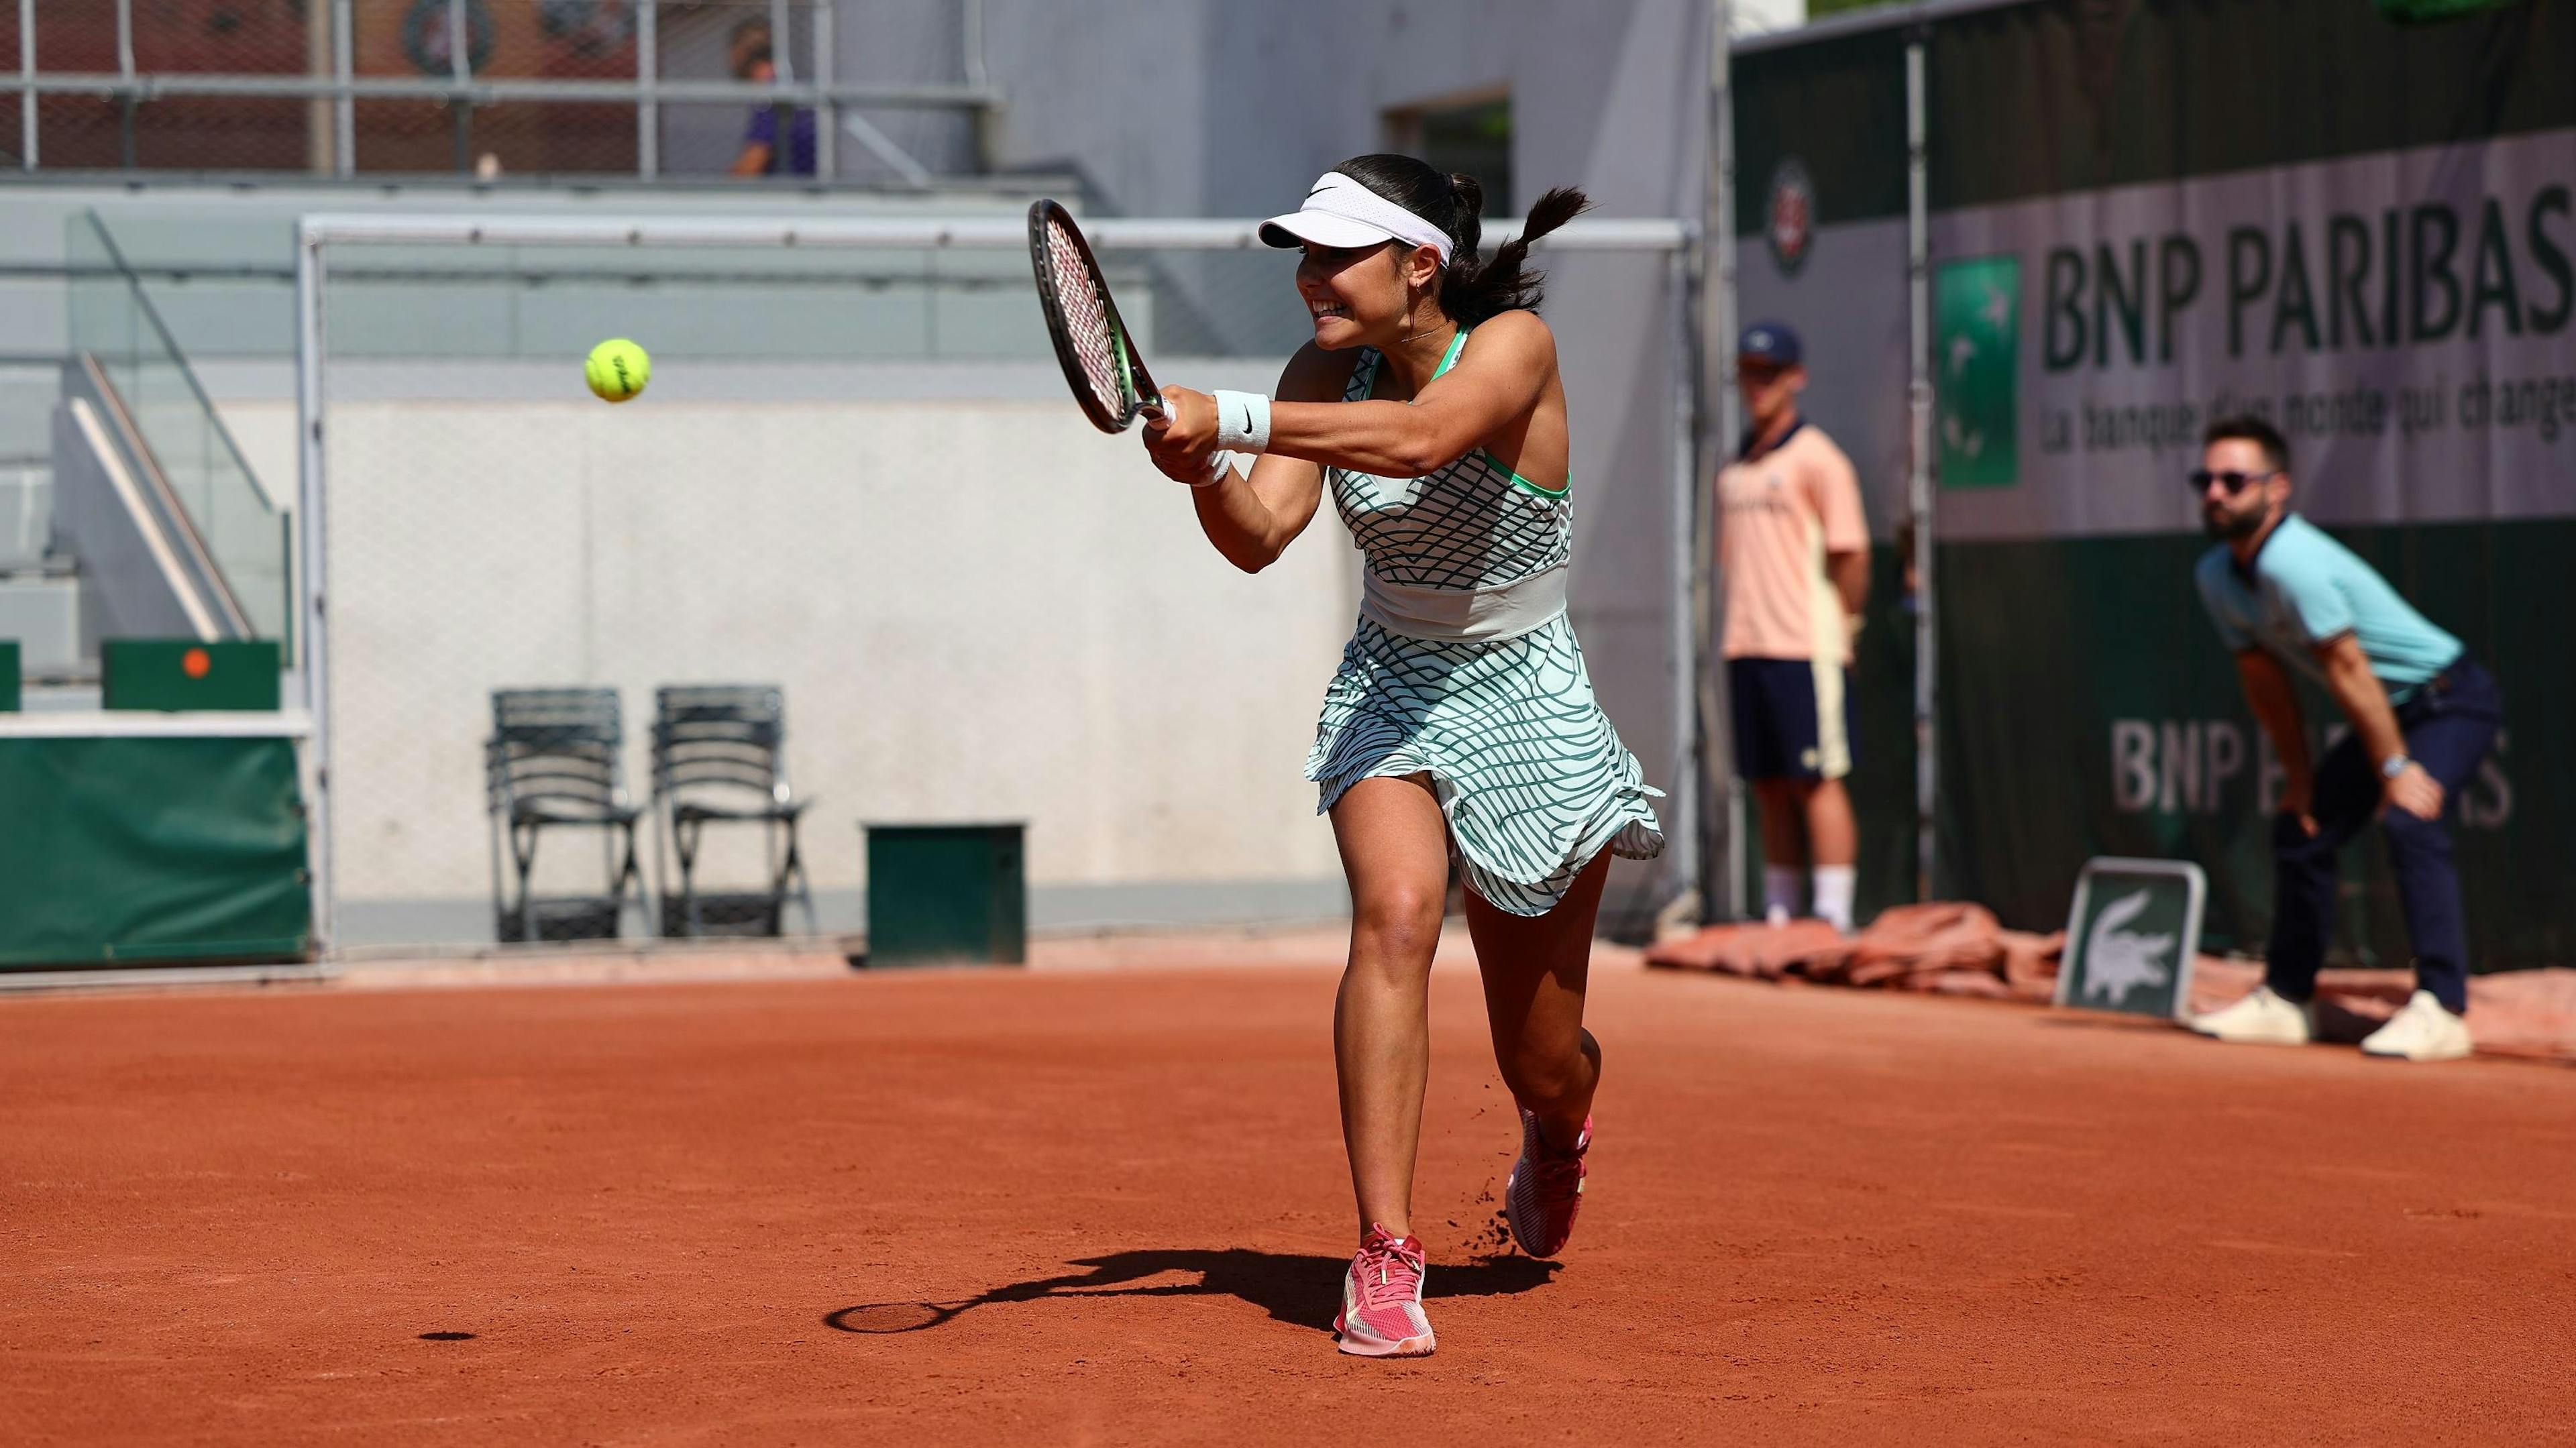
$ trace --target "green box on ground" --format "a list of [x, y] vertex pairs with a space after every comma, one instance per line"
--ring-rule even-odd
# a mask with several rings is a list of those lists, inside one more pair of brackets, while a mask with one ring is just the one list
[[947, 824], [864, 824], [867, 861], [867, 962], [871, 967], [969, 963], [1022, 964], [1026, 958], [1026, 894], [1022, 822]]
[[281, 707], [281, 655], [275, 640], [213, 642], [173, 639], [115, 639], [102, 642], [102, 704], [108, 710], [213, 711], [275, 711]]
[[0, 639], [0, 712], [18, 712], [21, 708], [21, 677], [20, 646], [16, 640]]
[[2079, 874], [2070, 911], [2056, 997], [2059, 1006], [2106, 1010], [2179, 1020], [2187, 1014], [2191, 969], [2197, 953], [2207, 878], [2196, 864], [2184, 861], [2101, 857], [2088, 861]]

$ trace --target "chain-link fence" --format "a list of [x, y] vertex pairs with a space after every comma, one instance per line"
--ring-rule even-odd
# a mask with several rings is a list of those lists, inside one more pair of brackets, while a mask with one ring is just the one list
[[[860, 924], [861, 821], [1024, 819], [1039, 920], [1188, 912], [1188, 899], [1329, 898], [1335, 859], [1300, 769], [1320, 692], [1350, 626], [1350, 553], [1328, 520], [1281, 567], [1251, 579], [1222, 562], [1200, 537], [1185, 494], [1150, 471], [1135, 437], [1097, 434], [1068, 399], [1034, 302], [1017, 217], [962, 224], [985, 244], [833, 245], [814, 235], [727, 246], [434, 241], [399, 219], [412, 238], [321, 249], [322, 519], [323, 865], [335, 946], [401, 945], [685, 929], [682, 894], [716, 902], [702, 927], [806, 929], [807, 911], [759, 903], [785, 891], [780, 826], [708, 822], [684, 880], [675, 793], [655, 791], [674, 687], [745, 686], [778, 691], [781, 789], [804, 809], [795, 841], [824, 931]], [[1107, 247], [1105, 264], [1163, 373], [1207, 385], [1269, 387], [1303, 323], [1281, 252]], [[652, 355], [651, 383], [637, 400], [613, 406], [584, 389], [583, 355], [608, 337], [631, 337]], [[624, 876], [625, 809], [633, 809], [643, 880]], [[1189, 300], [1191, 276], [1222, 282], [1223, 305]], [[507, 711], [530, 696], [543, 717], [514, 731]], [[528, 760], [560, 728], [552, 774]], [[776, 800], [759, 780], [728, 803]]]
[[[711, 823], [684, 878], [655, 742], [675, 687], [777, 691], [786, 798], [807, 801], [796, 840], [824, 931], [856, 928], [863, 908], [860, 822], [1025, 820], [1034, 922], [1241, 917], [1333, 906], [1337, 860], [1301, 769], [1319, 700], [1357, 608], [1355, 555], [1328, 517], [1261, 576], [1244, 576], [1207, 547], [1185, 493], [1149, 469], [1136, 438], [1095, 432], [1070, 400], [1036, 309], [1018, 217], [786, 223], [385, 217], [309, 219], [305, 295], [322, 322], [304, 349], [317, 448], [304, 494], [319, 743], [324, 931], [333, 946], [395, 945], [672, 926], [675, 895], [721, 896], [734, 920], [767, 923], [759, 897], [788, 887], [775, 830]], [[1293, 257], [1254, 244], [1251, 222], [1094, 221], [1105, 272], [1163, 380], [1270, 391], [1286, 356], [1312, 331], [1292, 285]], [[584, 730], [582, 824], [536, 825], [533, 857], [513, 848], [505, 690], [569, 690]], [[1581, 222], [1547, 243], [1667, 265], [1682, 233], [1669, 222]], [[653, 357], [643, 395], [613, 406], [584, 389], [582, 357], [607, 337], [631, 338]], [[624, 808], [635, 812], [642, 881], [623, 874]]]
[[976, 0], [957, 6], [889, 7], [816, 0], [50, 0], [0, 3], [0, 152], [20, 170], [466, 174], [489, 180], [534, 176], [761, 176], [921, 181], [974, 168], [972, 113], [992, 99], [971, 77]]

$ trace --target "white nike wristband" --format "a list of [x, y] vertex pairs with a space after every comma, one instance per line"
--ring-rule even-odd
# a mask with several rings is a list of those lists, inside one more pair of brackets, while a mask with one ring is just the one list
[[1204, 488], [1214, 486], [1221, 482], [1234, 465], [1236, 459], [1232, 452], [1220, 449], [1211, 455], [1208, 471], [1203, 479], [1189, 484], [1194, 488]]
[[1220, 447], [1240, 450], [1256, 454], [1267, 452], [1271, 426], [1271, 400], [1267, 395], [1219, 389], [1212, 394], [1218, 414], [1217, 441]]

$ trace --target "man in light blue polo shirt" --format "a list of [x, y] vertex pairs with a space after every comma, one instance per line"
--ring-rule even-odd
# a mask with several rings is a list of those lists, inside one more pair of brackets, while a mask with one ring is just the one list
[[[2190, 477], [2217, 545], [2198, 561], [2196, 584], [2223, 642], [2234, 653], [2247, 698], [2285, 768], [2288, 783], [2274, 827], [2276, 891], [2265, 983], [2244, 1001], [2193, 1021], [2194, 1029], [2223, 1041], [2304, 1044], [2313, 1036], [2309, 1005], [2334, 918], [2338, 851], [2376, 815], [2382, 821], [2415, 954], [2419, 988], [2406, 1007], [2362, 1044], [2367, 1054], [2420, 1061], [2468, 1055], [2466, 939], [2445, 809], [2488, 754], [2501, 722], [2501, 696], [2493, 677], [2347, 548], [2291, 511], [2289, 444], [2259, 418], [2215, 422], [2205, 436], [2203, 466]], [[2284, 665], [2315, 679], [2339, 702], [2353, 728], [2311, 771], [2304, 723]]]

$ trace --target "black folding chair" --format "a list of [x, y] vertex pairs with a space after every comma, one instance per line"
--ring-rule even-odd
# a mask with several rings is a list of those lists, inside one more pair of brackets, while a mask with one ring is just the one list
[[[497, 938], [504, 943], [617, 938], [630, 885], [637, 908], [649, 918], [638, 857], [637, 810], [629, 804], [622, 782], [622, 733], [618, 696], [612, 689], [513, 689], [492, 692], [493, 734], [486, 742], [487, 806], [492, 828], [492, 873]], [[532, 886], [540, 838], [546, 831], [566, 827], [600, 830], [608, 887], [597, 895], [538, 897]], [[505, 894], [502, 867], [505, 839], [516, 882], [515, 898]]]
[[[812, 801], [795, 799], [785, 767], [783, 693], [777, 686], [668, 686], [658, 690], [652, 760], [661, 880], [661, 930], [666, 936], [781, 935], [785, 904], [791, 897], [803, 907], [809, 932], [819, 929], [798, 842], [798, 821]], [[696, 878], [706, 826], [717, 823], [752, 823], [761, 826], [767, 887], [753, 892], [702, 892]], [[672, 875], [664, 846], [677, 857], [677, 893], [671, 890]]]

